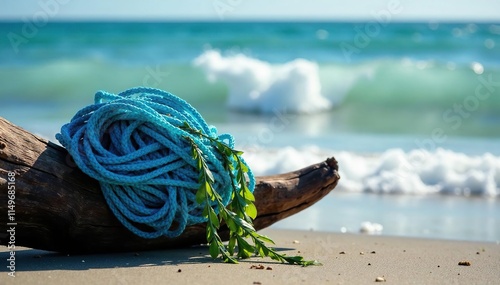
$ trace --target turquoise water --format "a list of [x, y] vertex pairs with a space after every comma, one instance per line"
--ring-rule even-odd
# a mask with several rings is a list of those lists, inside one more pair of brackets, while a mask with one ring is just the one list
[[[492, 241], [500, 239], [498, 204], [500, 190], [500, 23], [408, 23], [278, 22], [196, 23], [186, 22], [164, 23], [108, 23], [52, 22], [33, 31], [27, 30], [24, 23], [0, 22], [0, 115], [14, 123], [54, 141], [54, 134], [82, 107], [93, 102], [93, 95], [98, 89], [117, 93], [131, 87], [142, 85], [167, 90], [185, 99], [198, 109], [208, 122], [217, 126], [220, 131], [234, 133], [239, 148], [244, 150], [257, 175], [286, 172], [334, 156], [339, 160], [342, 179], [334, 194], [295, 219], [280, 226], [338, 231], [343, 227], [355, 232], [361, 222], [368, 220], [383, 224], [385, 234], [422, 236]], [[318, 212], [328, 212], [319, 220], [310, 215]], [[450, 205], [449, 212], [436, 209]]]
[[[485, 200], [459, 197], [425, 196], [378, 195], [345, 193], [332, 193], [319, 202], [314, 206], [299, 213], [274, 225], [275, 228], [284, 229], [296, 229], [318, 231], [331, 231], [349, 233], [360, 233], [363, 222], [380, 223], [383, 227], [382, 233], [386, 235], [411, 237], [500, 242], [500, 201], [496, 199]], [[373, 232], [369, 234], [381, 234]]]
[[[227, 57], [238, 55], [261, 61], [272, 69], [300, 57], [317, 65], [319, 70], [316, 76], [321, 85], [321, 95], [332, 104], [329, 113], [332, 128], [356, 132], [429, 134], [435, 127], [444, 128], [447, 134], [462, 136], [499, 137], [500, 109], [500, 25], [493, 23], [472, 24], [468, 23], [445, 24], [427, 23], [392, 23], [372, 31], [366, 23], [188, 23], [51, 23], [37, 30], [34, 35], [23, 33], [24, 23], [0, 23], [0, 33], [6, 36], [0, 42], [0, 94], [5, 108], [15, 108], [16, 104], [28, 102], [60, 104], [62, 118], [82, 104], [90, 102], [92, 94], [101, 89], [118, 92], [132, 86], [145, 85], [166, 89], [184, 98], [203, 111], [205, 116], [217, 123], [228, 121], [219, 112], [226, 112], [225, 105], [230, 101], [246, 102], [229, 87], [227, 78], [220, 76], [214, 85], [206, 79], [207, 72], [193, 65], [193, 60], [208, 50], [217, 50]], [[283, 108], [278, 99], [258, 98], [261, 103], [272, 107]], [[292, 102], [287, 108], [292, 109], [300, 103]], [[238, 109], [247, 108], [241, 102]], [[60, 114], [51, 112], [51, 116], [56, 117]], [[249, 70], [258, 73], [262, 70]]]

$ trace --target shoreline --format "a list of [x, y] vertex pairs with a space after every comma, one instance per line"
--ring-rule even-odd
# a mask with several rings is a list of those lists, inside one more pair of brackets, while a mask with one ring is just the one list
[[[23, 284], [160, 284], [168, 280], [176, 284], [366, 284], [374, 282], [378, 276], [392, 284], [496, 284], [500, 278], [500, 243], [428, 239], [305, 231], [266, 229], [260, 232], [272, 238], [275, 242], [278, 250], [289, 255], [300, 255], [307, 259], [315, 259], [321, 262], [322, 266], [303, 267], [277, 263], [270, 259], [251, 258], [234, 265], [211, 259], [208, 254], [208, 248], [201, 246], [181, 249], [140, 252], [82, 255], [67, 255], [25, 248], [16, 248], [16, 278], [9, 277], [8, 270], [4, 265], [0, 278], [0, 284], [10, 284], [14, 280]], [[0, 249], [4, 257], [8, 255], [8, 248], [3, 245]], [[470, 266], [457, 265], [460, 262], [469, 262]], [[7, 265], [7, 261], [2, 257], [3, 262]]]
[[338, 186], [332, 192], [310, 207], [286, 219], [279, 221], [272, 225], [271, 229], [300, 230], [309, 231], [347, 233], [359, 234], [362, 222], [378, 223], [383, 226], [382, 235], [406, 238], [417, 238], [462, 241], [487, 242], [496, 242], [500, 241], [500, 209], [500, 201], [496, 198], [490, 199], [483, 197], [469, 197], [438, 194], [416, 195], [399, 195], [347, 192], [341, 190], [343, 176]]

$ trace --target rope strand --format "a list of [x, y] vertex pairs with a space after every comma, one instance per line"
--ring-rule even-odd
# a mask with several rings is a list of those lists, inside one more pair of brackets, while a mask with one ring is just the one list
[[[185, 137], [191, 137], [202, 151], [215, 180], [215, 188], [221, 197], [225, 206], [229, 203], [233, 194], [232, 179], [232, 175], [225, 170], [221, 155], [211, 143], [209, 139], [193, 135], [181, 128], [186, 123], [191, 127], [212, 138], [216, 138], [230, 147], [234, 149], [234, 138], [229, 134], [218, 135], [215, 127], [209, 126], [198, 112], [184, 100], [170, 93], [157, 89], [142, 87], [136, 87], [125, 91], [117, 95], [102, 91], [96, 92], [94, 104], [86, 107], [77, 112], [70, 122], [62, 127], [56, 138], [70, 153], [78, 167], [89, 176], [99, 181], [105, 199], [112, 212], [123, 225], [135, 234], [144, 238], [155, 238], [160, 236], [175, 237], [180, 235], [187, 226], [208, 221], [202, 215], [203, 205], [197, 204], [195, 195], [199, 187], [198, 180], [199, 174], [191, 154], [191, 146]], [[255, 181], [253, 174], [249, 170], [249, 188], [253, 192]]]

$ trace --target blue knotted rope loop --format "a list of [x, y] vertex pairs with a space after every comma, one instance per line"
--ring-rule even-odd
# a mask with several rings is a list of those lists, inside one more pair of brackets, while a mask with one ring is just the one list
[[[94, 104], [86, 107], [77, 112], [70, 122], [62, 127], [56, 138], [69, 152], [77, 165], [83, 172], [99, 181], [104, 196], [109, 207], [121, 223], [136, 235], [145, 238], [155, 238], [160, 236], [175, 237], [181, 234], [186, 226], [206, 222], [202, 215], [203, 205], [197, 204], [195, 195], [199, 187], [196, 163], [191, 154], [192, 146], [186, 138], [191, 138], [202, 151], [215, 180], [214, 188], [222, 198], [224, 206], [230, 202], [232, 195], [235, 174], [230, 175], [224, 167], [224, 160], [209, 139], [194, 135], [182, 128], [186, 123], [191, 127], [234, 148], [234, 138], [228, 134], [217, 135], [216, 128], [208, 125], [197, 111], [185, 101], [167, 92], [153, 88], [137, 87], [125, 91], [117, 95], [101, 91], [96, 93]], [[248, 173], [249, 188], [252, 192], [256, 182], [250, 169]], [[212, 206], [218, 212], [215, 202]]]

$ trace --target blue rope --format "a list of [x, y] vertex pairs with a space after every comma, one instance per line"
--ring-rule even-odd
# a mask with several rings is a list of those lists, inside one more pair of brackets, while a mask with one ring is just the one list
[[[103, 194], [110, 209], [122, 224], [135, 234], [144, 238], [155, 238], [160, 236], [175, 237], [180, 235], [188, 225], [199, 224], [207, 221], [202, 215], [203, 205], [197, 204], [195, 196], [199, 186], [197, 165], [191, 155], [192, 146], [185, 137], [191, 137], [202, 151], [215, 180], [214, 188], [220, 195], [225, 206], [229, 203], [233, 194], [232, 177], [236, 177], [225, 170], [221, 155], [211, 143], [209, 139], [194, 135], [180, 128], [186, 123], [191, 127], [234, 148], [234, 138], [228, 134], [217, 135], [216, 128], [208, 125], [197, 111], [185, 101], [167, 92], [153, 88], [137, 87], [125, 91], [117, 95], [101, 91], [96, 93], [94, 104], [86, 107], [77, 112], [70, 123], [64, 125], [56, 138], [69, 152], [80, 169], [88, 175], [99, 181]], [[255, 185], [254, 176], [249, 169], [249, 187], [252, 192]], [[218, 212], [215, 202], [212, 206]]]

